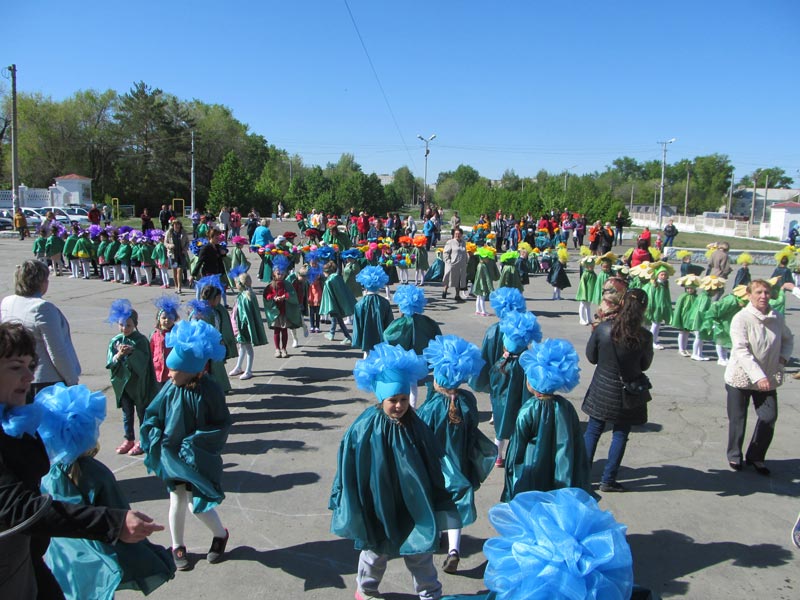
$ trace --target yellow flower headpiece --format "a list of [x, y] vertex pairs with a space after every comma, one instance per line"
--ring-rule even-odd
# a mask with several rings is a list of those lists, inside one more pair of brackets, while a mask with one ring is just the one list
[[752, 255], [746, 252], [742, 252], [737, 258], [736, 263], [740, 265], [748, 265], [753, 264], [753, 259]]
[[467, 242], [466, 245], [466, 251], [469, 253], [473, 253], [476, 251], [477, 247], [476, 243], [471, 242]]
[[588, 246], [583, 245], [579, 247], [579, 253], [581, 257], [593, 256], [592, 255], [591, 251]]
[[560, 248], [557, 252], [558, 260], [563, 263], [567, 263], [569, 258], [569, 254], [568, 250], [564, 247], [565, 248]]
[[687, 257], [691, 257], [693, 253], [689, 250], [680, 250], [676, 252], [676, 257], [680, 260], [682, 260]]

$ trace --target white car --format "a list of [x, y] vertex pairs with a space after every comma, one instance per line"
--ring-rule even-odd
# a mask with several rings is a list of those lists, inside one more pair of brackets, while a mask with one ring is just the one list
[[61, 207], [48, 206], [36, 210], [43, 216], [50, 211], [55, 212], [56, 220], [66, 225], [77, 223], [82, 226], [86, 226], [89, 224], [88, 211], [82, 208], [69, 206]]

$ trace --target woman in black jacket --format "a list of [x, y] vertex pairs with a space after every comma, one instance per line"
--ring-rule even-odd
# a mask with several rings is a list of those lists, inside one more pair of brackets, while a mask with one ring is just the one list
[[587, 345], [586, 354], [589, 361], [597, 366], [583, 402], [582, 409], [590, 418], [584, 436], [589, 462], [593, 461], [596, 446], [607, 422], [613, 424], [613, 435], [606, 465], [601, 479], [600, 490], [606, 492], [620, 492], [625, 490], [616, 479], [631, 428], [647, 422], [647, 401], [651, 398], [647, 388], [637, 395], [633, 395], [623, 390], [623, 382], [641, 382], [643, 372], [648, 369], [653, 359], [652, 334], [641, 325], [647, 304], [647, 296], [640, 288], [625, 292], [618, 315], [612, 320], [602, 322], [594, 330]]
[[25, 400], [32, 381], [35, 362], [35, 343], [30, 333], [19, 323], [2, 323], [0, 327], [0, 598], [17, 600], [50, 599], [63, 599], [63, 593], [42, 559], [52, 537], [85, 538], [109, 543], [141, 541], [155, 531], [164, 530], [148, 517], [138, 512], [53, 501], [40, 493], [41, 478], [49, 471], [50, 465], [44, 445], [36, 432], [36, 413]]

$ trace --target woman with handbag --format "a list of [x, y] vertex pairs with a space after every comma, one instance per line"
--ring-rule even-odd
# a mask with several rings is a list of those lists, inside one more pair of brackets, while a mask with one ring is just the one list
[[594, 330], [587, 345], [586, 354], [589, 361], [597, 366], [583, 402], [582, 409], [589, 417], [584, 439], [589, 462], [592, 463], [598, 441], [608, 422], [613, 425], [613, 435], [607, 461], [601, 479], [600, 490], [604, 492], [622, 492], [626, 490], [617, 480], [617, 473], [623, 457], [631, 427], [647, 423], [647, 402], [651, 399], [649, 378], [643, 373], [650, 367], [653, 357], [652, 334], [641, 325], [647, 305], [647, 295], [640, 289], [627, 290], [623, 297], [620, 310], [614, 319], [602, 322]]

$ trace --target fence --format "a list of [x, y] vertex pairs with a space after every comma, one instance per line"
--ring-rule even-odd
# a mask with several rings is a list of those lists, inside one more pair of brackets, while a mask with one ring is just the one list
[[[688, 232], [707, 233], [731, 237], [760, 237], [760, 224], [752, 225], [747, 221], [714, 218], [699, 216], [685, 217], [677, 216], [662, 219], [662, 229], [671, 219], [679, 230]], [[629, 215], [634, 226], [646, 226], [655, 231], [658, 227], [658, 216], [651, 213], [633, 212]]]

